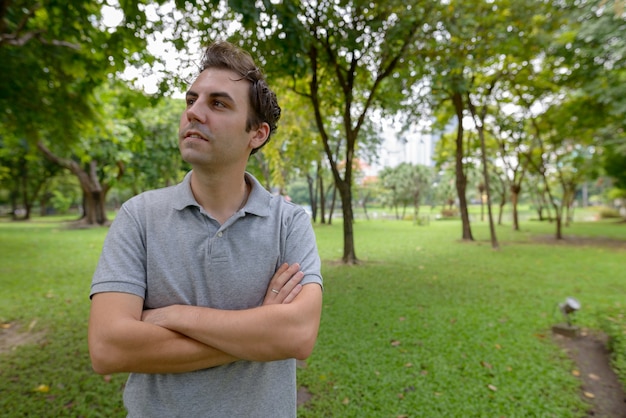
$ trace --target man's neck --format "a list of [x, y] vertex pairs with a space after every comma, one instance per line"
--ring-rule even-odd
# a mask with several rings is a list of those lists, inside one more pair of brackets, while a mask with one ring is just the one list
[[244, 206], [248, 196], [250, 187], [247, 183], [243, 172], [227, 174], [225, 173], [208, 173], [194, 169], [191, 178], [191, 187], [193, 195], [199, 204], [213, 217], [221, 224], [225, 222], [236, 212]]

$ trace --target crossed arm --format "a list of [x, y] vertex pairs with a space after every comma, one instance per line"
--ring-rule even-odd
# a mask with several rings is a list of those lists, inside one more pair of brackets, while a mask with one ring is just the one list
[[93, 295], [89, 324], [89, 347], [94, 371], [103, 374], [119, 372], [164, 373], [187, 372], [229, 363], [239, 360], [270, 361], [291, 358], [306, 358], [312, 351], [317, 335], [321, 313], [322, 292], [320, 286], [315, 284], [300, 285], [303, 275], [298, 265], [282, 265], [271, 280], [262, 306], [244, 310], [225, 310], [183, 305], [174, 305], [158, 309], [143, 311], [143, 299], [135, 295], [112, 292]]

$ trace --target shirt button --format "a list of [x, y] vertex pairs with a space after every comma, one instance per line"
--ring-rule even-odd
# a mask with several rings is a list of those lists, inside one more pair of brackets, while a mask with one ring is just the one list
[[223, 236], [223, 232], [219, 231], [221, 232], [218, 232], [217, 236], [218, 234], [218, 237], [222, 237]]

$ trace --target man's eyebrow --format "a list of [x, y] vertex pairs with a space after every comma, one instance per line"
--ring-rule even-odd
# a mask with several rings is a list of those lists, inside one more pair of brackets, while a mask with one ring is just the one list
[[[235, 101], [231, 95], [229, 94], [230, 93], [217, 91], [218, 92], [213, 92], [209, 94], [210, 99], [211, 98], [223, 98], [228, 100], [234, 103]], [[186, 97], [189, 98], [198, 98], [199, 94], [191, 90], [186, 92]]]
[[229, 93], [225, 92], [221, 92], [217, 91], [219, 92], [214, 92], [209, 94], [209, 97], [212, 98], [222, 98], [234, 103], [235, 101], [231, 95]]

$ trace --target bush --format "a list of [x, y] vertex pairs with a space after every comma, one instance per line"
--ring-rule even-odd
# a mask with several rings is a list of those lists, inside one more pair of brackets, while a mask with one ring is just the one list
[[50, 203], [53, 209], [58, 213], [63, 214], [67, 214], [71, 206], [74, 202], [72, 197], [69, 197], [57, 190], [55, 190], [51, 199]]
[[454, 208], [450, 209], [442, 209], [441, 214], [442, 217], [445, 218], [451, 218], [458, 217], [459, 215], [458, 209]]
[[621, 218], [619, 211], [616, 209], [608, 207], [602, 207], [598, 212], [601, 219], [620, 218]]

